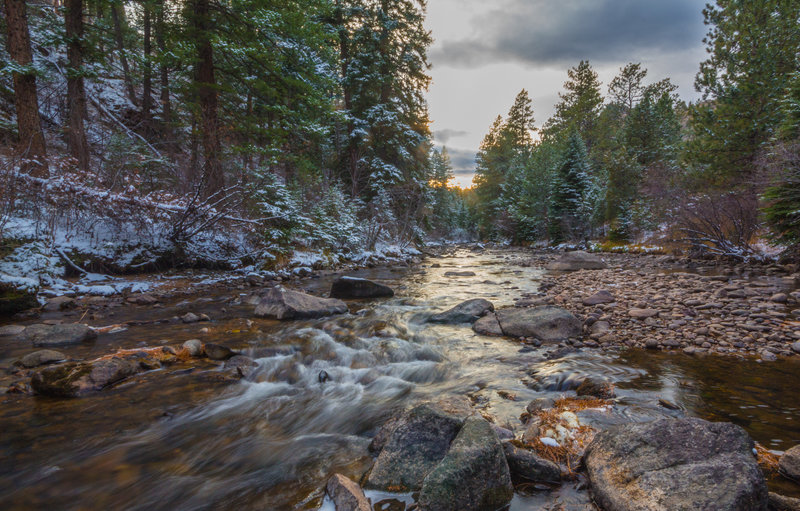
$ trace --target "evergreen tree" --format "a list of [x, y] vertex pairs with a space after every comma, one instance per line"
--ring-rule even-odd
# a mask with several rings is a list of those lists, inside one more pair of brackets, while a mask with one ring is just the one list
[[797, 50], [800, 45], [800, 31], [797, 26], [800, 15], [800, 2], [788, 0], [764, 0], [756, 2], [744, 2], [740, 0], [717, 0], [714, 5], [709, 5], [704, 9], [705, 23], [711, 27], [705, 40], [710, 57], [702, 63], [695, 82], [696, 89], [703, 93], [704, 101], [696, 105], [692, 111], [691, 122], [695, 135], [690, 147], [690, 156], [707, 174], [708, 178], [720, 183], [730, 180], [744, 180], [753, 173], [755, 160], [760, 150], [773, 137], [781, 119], [779, 99], [783, 96], [790, 74], [798, 69]]
[[546, 136], [567, 137], [574, 128], [577, 132], [584, 141], [590, 150], [596, 140], [595, 130], [603, 100], [600, 90], [600, 84], [597, 73], [592, 69], [588, 61], [581, 61], [578, 66], [568, 70], [568, 79], [564, 84], [566, 92], [558, 94], [561, 100], [555, 107], [555, 114], [545, 123], [544, 132]]
[[626, 113], [630, 111], [642, 98], [644, 94], [644, 88], [643, 81], [647, 74], [647, 69], [642, 68], [640, 63], [630, 63], [620, 69], [620, 74], [613, 78], [608, 88], [609, 96], [612, 102], [617, 104], [623, 107]]
[[590, 213], [587, 206], [587, 196], [590, 186], [589, 180], [590, 170], [586, 147], [577, 129], [573, 129], [569, 134], [563, 160], [558, 169], [551, 205], [551, 214], [550, 235], [552, 244], [567, 240], [582, 240], [588, 232]]

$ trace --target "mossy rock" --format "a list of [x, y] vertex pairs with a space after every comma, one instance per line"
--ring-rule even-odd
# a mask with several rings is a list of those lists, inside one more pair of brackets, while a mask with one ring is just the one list
[[0, 316], [5, 315], [12, 315], [19, 312], [40, 306], [35, 293], [36, 292], [18, 288], [8, 283], [0, 283]]

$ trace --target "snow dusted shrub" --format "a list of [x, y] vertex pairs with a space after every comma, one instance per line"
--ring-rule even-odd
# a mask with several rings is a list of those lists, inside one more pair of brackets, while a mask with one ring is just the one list
[[359, 201], [348, 198], [338, 184], [327, 188], [319, 199], [311, 207], [303, 239], [307, 246], [315, 248], [349, 252], [357, 250], [363, 246], [364, 238], [358, 218], [362, 205]]
[[678, 228], [682, 235], [682, 240], [688, 243], [694, 252], [744, 260], [763, 258], [754, 245], [762, 227], [759, 220], [758, 197], [754, 192], [745, 190], [737, 192], [724, 192], [696, 196], [683, 206], [678, 222]]

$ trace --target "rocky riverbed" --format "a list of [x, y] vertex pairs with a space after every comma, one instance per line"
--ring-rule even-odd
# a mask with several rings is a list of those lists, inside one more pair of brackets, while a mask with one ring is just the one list
[[[415, 500], [434, 510], [439, 502], [466, 498], [449, 481], [463, 480], [457, 469], [482, 452], [477, 468], [507, 464], [514, 492], [508, 494], [506, 481], [484, 478], [467, 501], [488, 503], [508, 498], [511, 509], [592, 509], [590, 481], [578, 466], [583, 451], [595, 434], [620, 425], [691, 416], [737, 424], [773, 457], [800, 442], [799, 360], [792, 347], [797, 341], [797, 268], [769, 265], [727, 266], [660, 256], [606, 255], [591, 269], [545, 269], [562, 254], [473, 248], [452, 250], [420, 262], [347, 272], [345, 280], [332, 271], [272, 280], [252, 277], [148, 293], [111, 297], [56, 297], [41, 309], [0, 325], [0, 425], [4, 432], [0, 447], [11, 461], [0, 469], [0, 499], [12, 508], [67, 507], [180, 508], [315, 509], [337, 495], [363, 506], [357, 488], [367, 486], [365, 497], [385, 509], [405, 509]], [[379, 484], [373, 463], [382, 458], [404, 459], [401, 450], [382, 455], [399, 417], [423, 403], [440, 403], [444, 398], [456, 420], [452, 433], [414, 485]], [[768, 486], [791, 498], [800, 492], [778, 469], [767, 474]], [[546, 475], [520, 479], [520, 473], [532, 470]], [[478, 323], [494, 325], [494, 331], [481, 332]]]

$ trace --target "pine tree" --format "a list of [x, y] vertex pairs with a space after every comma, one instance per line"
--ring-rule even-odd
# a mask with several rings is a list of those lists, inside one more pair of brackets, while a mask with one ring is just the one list
[[589, 185], [590, 169], [586, 147], [577, 130], [573, 129], [569, 134], [567, 144], [562, 163], [558, 168], [557, 179], [551, 205], [551, 219], [550, 234], [552, 244], [567, 240], [582, 240], [588, 231], [590, 216], [586, 202]]
[[513, 104], [508, 113], [502, 129], [501, 136], [505, 139], [504, 142], [512, 147], [516, 150], [523, 150], [532, 144], [531, 132], [536, 130], [534, 122], [534, 115], [532, 107], [532, 102], [526, 90], [522, 89], [517, 95]]
[[800, 31], [797, 26], [800, 15], [800, 2], [785, 0], [766, 0], [755, 2], [745, 2], [738, 0], [717, 0], [715, 5], [708, 5], [704, 10], [705, 22], [710, 28], [705, 40], [710, 57], [702, 63], [695, 81], [695, 88], [702, 93], [704, 100], [692, 109], [691, 122], [695, 136], [690, 146], [690, 158], [716, 183], [745, 180], [752, 174], [756, 157], [774, 135], [781, 119], [780, 103], [791, 73], [798, 69], [797, 50], [800, 45]]
[[592, 69], [588, 61], [581, 61], [578, 66], [568, 70], [568, 79], [564, 85], [566, 92], [558, 94], [561, 100], [555, 107], [555, 114], [546, 123], [543, 131], [546, 136], [568, 136], [573, 129], [577, 131], [590, 150], [597, 138], [594, 132], [603, 102], [597, 73]]
[[647, 69], [642, 68], [640, 63], [630, 63], [620, 69], [620, 74], [613, 78], [608, 88], [609, 96], [612, 102], [616, 103], [624, 108], [626, 113], [630, 111], [642, 98], [644, 94], [644, 88], [643, 81], [647, 74]]

